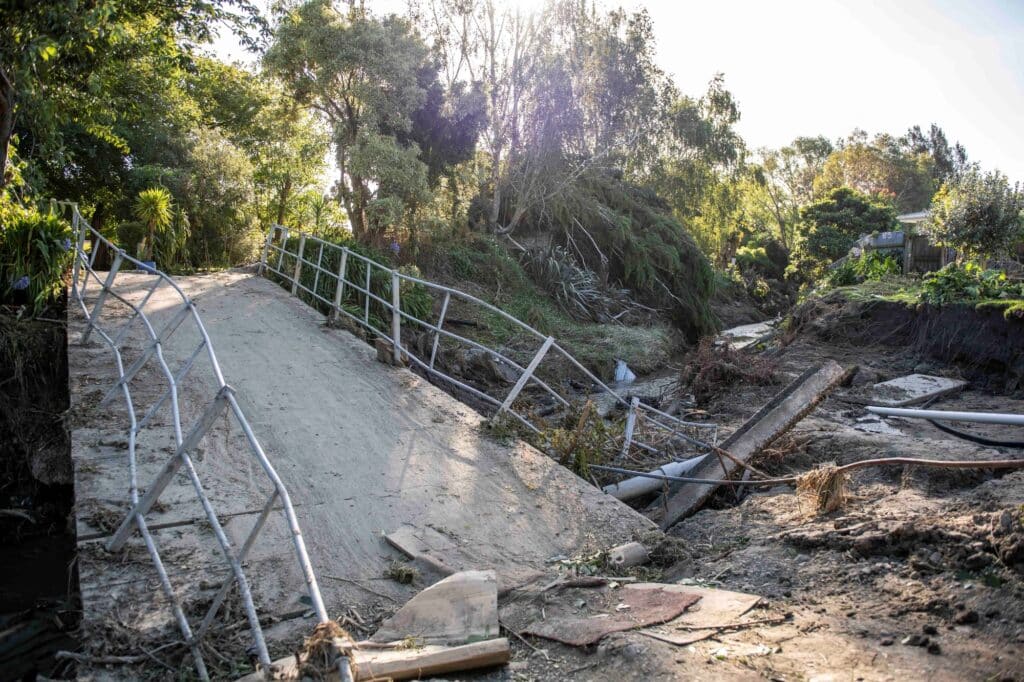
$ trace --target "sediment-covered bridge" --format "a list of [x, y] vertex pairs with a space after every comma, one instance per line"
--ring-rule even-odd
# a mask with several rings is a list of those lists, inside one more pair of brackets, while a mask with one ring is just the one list
[[[69, 306], [70, 412], [85, 636], [112, 641], [131, 639], [154, 651], [187, 622], [194, 654], [204, 655], [210, 675], [228, 674], [225, 639], [260, 659], [237, 576], [242, 571], [270, 650], [281, 641], [293, 647], [319, 614], [298, 547], [305, 547], [328, 617], [354, 616], [383, 597], [402, 602], [418, 588], [379, 579], [390, 563], [402, 555], [383, 538], [394, 533], [422, 551], [426, 569], [496, 568], [501, 588], [531, 579], [550, 557], [613, 546], [654, 525], [625, 505], [592, 487], [535, 449], [519, 441], [503, 444], [482, 432], [482, 416], [410, 371], [376, 362], [373, 349], [347, 331], [329, 328], [318, 313], [250, 269], [176, 278], [178, 290], [146, 271], [92, 272], [84, 248], [77, 269], [82, 303]], [[277, 489], [287, 490], [303, 543], [297, 539]], [[276, 484], [252, 449], [255, 438], [279, 478]], [[188, 437], [196, 423], [210, 427], [193, 446]], [[205, 332], [188, 327], [193, 311], [201, 316]], [[221, 624], [204, 641], [204, 619]], [[215, 347], [220, 371], [203, 359]], [[251, 530], [266, 518], [261, 534], [246, 542]], [[120, 525], [127, 544], [110, 543]], [[224, 557], [224, 545], [238, 564], [234, 572]], [[184, 467], [177, 460], [183, 448], [191, 453]], [[133, 474], [139, 505], [131, 506]], [[130, 436], [131, 410], [139, 429]], [[229, 393], [232, 404], [216, 406]], [[129, 510], [145, 511], [141, 522]]]

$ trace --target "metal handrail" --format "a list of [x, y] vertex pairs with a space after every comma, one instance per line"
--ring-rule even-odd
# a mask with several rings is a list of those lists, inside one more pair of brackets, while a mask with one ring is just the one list
[[[468, 293], [393, 269], [346, 247], [300, 231], [297, 252], [288, 251], [289, 229], [273, 224], [267, 233], [259, 264], [259, 274], [274, 273], [289, 285], [293, 296], [302, 291], [329, 308], [329, 319], [343, 315], [390, 344], [396, 365], [407, 359], [428, 374], [469, 393], [496, 408], [495, 415], [507, 413], [536, 434], [541, 430], [526, 416], [515, 409], [515, 401], [526, 386], [533, 383], [563, 406], [570, 405], [566, 399], [535, 373], [538, 367], [552, 352], [563, 357], [584, 377], [609, 395], [627, 411], [627, 421], [642, 416], [647, 431], [656, 434], [655, 442], [644, 442], [636, 431], [628, 429], [623, 452], [628, 452], [631, 445], [651, 453], [660, 453], [659, 443], [681, 442], [707, 453], [717, 442], [717, 425], [712, 423], [683, 421], [640, 401], [626, 399], [597, 377], [555, 340], [501, 309]], [[499, 316], [542, 343], [530, 362], [524, 367], [501, 351], [444, 328], [446, 311], [454, 298]], [[506, 396], [492, 396], [445, 373], [436, 367], [436, 357], [442, 337], [490, 354], [519, 373], [519, 379]], [[418, 285], [441, 297], [440, 313], [436, 322], [421, 319], [401, 309], [400, 290], [403, 281]], [[415, 324], [434, 335], [429, 357], [419, 357], [416, 349], [402, 345], [401, 332], [403, 321]], [[370, 301], [375, 302], [391, 314], [391, 334], [385, 333], [370, 323]], [[391, 301], [375, 294], [369, 286], [374, 269], [391, 278]], [[341, 304], [346, 290], [358, 292], [364, 297], [363, 316], [354, 315]], [[348, 278], [348, 264], [354, 260], [365, 265], [365, 282], [355, 282]], [[338, 270], [333, 272], [322, 266], [325, 249], [335, 249], [340, 255]], [[334, 295], [330, 300], [318, 292], [321, 274], [334, 281]], [[302, 271], [308, 267], [316, 272], [312, 290], [301, 281]], [[319, 246], [316, 262], [306, 257], [306, 250], [309, 243]], [[290, 273], [285, 267], [285, 257], [296, 259]], [[277, 253], [276, 266], [270, 262], [272, 253]]]
[[[130, 510], [106, 546], [109, 551], [119, 551], [128, 540], [133, 526], [137, 528], [155, 567], [163, 591], [192, 656], [200, 679], [210, 679], [199, 645], [204, 635], [209, 632], [218, 612], [232, 585], [237, 583], [260, 664], [266, 671], [272, 663], [242, 564], [276, 504], [280, 504], [292, 539], [294, 551], [316, 616], [323, 623], [329, 619], [288, 492], [258, 440], [237, 401], [234, 390], [226, 383], [209, 335], [193, 302], [171, 277], [144, 264], [110, 242], [84, 219], [74, 202], [55, 202], [71, 219], [75, 243], [71, 289], [72, 298], [77, 302], [87, 323], [79, 343], [85, 344], [94, 332], [111, 349], [119, 377], [101, 401], [103, 405], [121, 394], [128, 411], [128, 469]], [[181, 467], [185, 470], [215, 535], [229, 571], [200, 625], [194, 632], [173, 589], [145, 517]], [[259, 463], [273, 489], [240, 549], [234, 550], [203, 486], [190, 455], [219, 416], [231, 414], [243, 433], [252, 457]], [[176, 450], [141, 496], [137, 466], [137, 436], [169, 399]], [[217, 388], [185, 436], [182, 422], [180, 385], [204, 350]], [[139, 420], [136, 414], [130, 383], [137, 373], [155, 358], [167, 388]], [[176, 371], [172, 371], [164, 354], [164, 345], [187, 320], [201, 340]], [[155, 278], [139, 304], [117, 291], [118, 275], [126, 262]], [[180, 300], [168, 323], [157, 331], [145, 310], [160, 286], [170, 287]], [[135, 324], [139, 322], [149, 341], [141, 356], [126, 369], [121, 345]], [[116, 331], [107, 328], [110, 321], [102, 317], [105, 304], [114, 300], [133, 311], [126, 322]], [[93, 267], [101, 243], [113, 252], [113, 263], [103, 278]], [[90, 307], [85, 300], [92, 280], [101, 287]], [[346, 658], [339, 658], [343, 679], [349, 667]], [[91, 240], [91, 254], [86, 251], [86, 236]]]

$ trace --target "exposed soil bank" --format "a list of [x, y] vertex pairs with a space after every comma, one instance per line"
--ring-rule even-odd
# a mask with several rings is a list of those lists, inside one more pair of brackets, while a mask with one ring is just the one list
[[955, 363], [968, 379], [993, 391], [1013, 393], [1024, 390], [1024, 320], [1015, 317], [1005, 318], [1000, 310], [977, 308], [969, 305], [952, 305], [940, 307], [925, 305], [914, 306], [888, 301], [851, 301], [840, 295], [834, 294], [802, 304], [793, 313], [793, 331], [808, 333], [834, 345], [881, 345], [906, 348], [907, 352], [944, 363]]
[[[68, 406], [68, 381], [66, 357], [66, 327], [62, 322], [17, 320], [0, 314], [0, 508], [0, 644], [0, 679], [34, 679], [36, 674], [59, 678], [74, 673], [66, 661], [56, 661], [52, 655], [59, 649], [76, 648], [71, 634], [79, 620], [77, 572], [75, 568], [76, 544], [72, 518], [73, 492], [69, 442], [62, 418]], [[64, 305], [58, 310], [47, 311], [45, 317], [63, 319]]]

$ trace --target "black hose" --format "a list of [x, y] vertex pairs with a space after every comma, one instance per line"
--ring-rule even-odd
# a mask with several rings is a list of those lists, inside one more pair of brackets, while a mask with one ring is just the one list
[[964, 440], [987, 446], [1012, 448], [1017, 449], [1024, 449], [1024, 441], [1005, 441], [997, 440], [963, 431], [934, 420], [926, 420], [940, 430], [944, 432]]

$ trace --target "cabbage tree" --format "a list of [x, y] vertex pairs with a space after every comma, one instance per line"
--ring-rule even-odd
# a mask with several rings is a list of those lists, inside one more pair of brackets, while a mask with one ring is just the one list
[[171, 226], [173, 220], [172, 201], [171, 194], [163, 187], [153, 187], [140, 192], [134, 206], [134, 213], [137, 219], [145, 225], [147, 232], [147, 236], [142, 256], [144, 261], [152, 261], [155, 239], [158, 232], [163, 232]]

